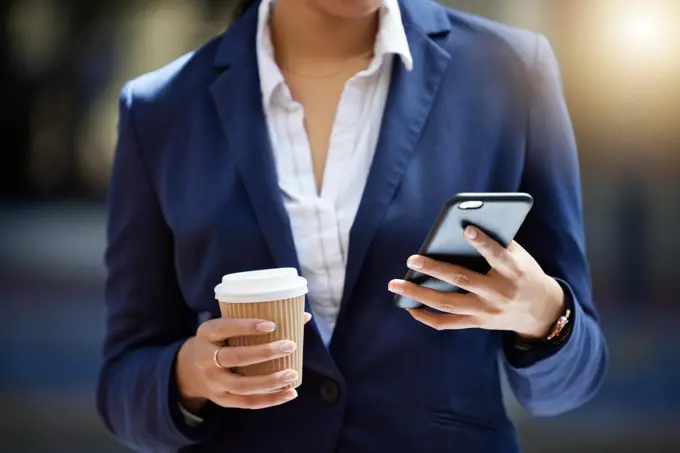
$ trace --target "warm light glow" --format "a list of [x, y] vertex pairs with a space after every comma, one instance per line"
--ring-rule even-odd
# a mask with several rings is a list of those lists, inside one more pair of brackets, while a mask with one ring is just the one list
[[655, 44], [659, 44], [659, 32], [658, 24], [654, 17], [648, 16], [639, 16], [631, 20], [627, 32], [629, 44], [640, 47], [648, 47]]
[[653, 54], [667, 46], [669, 37], [666, 22], [661, 14], [655, 11], [637, 10], [635, 11], [630, 11], [624, 14], [620, 23], [619, 33], [624, 47], [623, 51], [631, 51], [637, 53]]

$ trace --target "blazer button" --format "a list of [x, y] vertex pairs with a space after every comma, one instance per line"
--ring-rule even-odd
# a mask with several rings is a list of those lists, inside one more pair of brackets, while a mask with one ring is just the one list
[[324, 401], [328, 403], [336, 403], [340, 396], [340, 390], [339, 385], [335, 382], [331, 380], [323, 380], [320, 390], [320, 393]]

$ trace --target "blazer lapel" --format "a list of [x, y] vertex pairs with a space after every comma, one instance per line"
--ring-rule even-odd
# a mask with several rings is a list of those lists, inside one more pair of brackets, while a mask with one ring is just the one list
[[[216, 67], [227, 68], [210, 87], [220, 121], [226, 137], [227, 149], [232, 155], [256, 216], [260, 228], [277, 267], [294, 267], [300, 271], [290, 223], [279, 188], [268, 130], [262, 105], [260, 84], [256, 54], [255, 40], [257, 21], [257, 7], [252, 7], [222, 37], [215, 61]], [[306, 335], [304, 347], [305, 365], [324, 375], [337, 373], [313, 320], [307, 330], [313, 335]], [[305, 308], [310, 311], [308, 303]]]
[[[251, 202], [261, 230], [271, 252], [277, 267], [299, 267], [289, 220], [282, 199], [278, 184], [269, 136], [261, 101], [261, 95], [255, 49], [254, 45], [243, 54], [244, 58], [235, 65], [227, 70], [210, 86], [220, 120], [227, 139], [228, 149], [232, 156]], [[254, 42], [254, 34], [247, 34], [247, 40]], [[233, 41], [234, 36], [227, 38]]]
[[414, 69], [409, 73], [400, 62], [396, 60], [378, 144], [365, 189], [350, 235], [350, 244], [342, 304], [337, 325], [342, 323], [365, 257], [372, 241], [387, 211], [417, 145], [451, 56], [428, 35], [437, 35], [444, 39], [451, 25], [442, 7], [428, 2], [415, 1], [410, 3], [414, 9], [412, 13], [403, 1], [402, 6], [406, 34], [414, 63]]

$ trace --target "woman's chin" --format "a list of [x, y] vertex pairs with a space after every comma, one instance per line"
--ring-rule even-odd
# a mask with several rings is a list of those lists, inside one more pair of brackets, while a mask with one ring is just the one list
[[359, 19], [371, 15], [381, 7], [381, 0], [308, 0], [327, 15], [344, 19]]

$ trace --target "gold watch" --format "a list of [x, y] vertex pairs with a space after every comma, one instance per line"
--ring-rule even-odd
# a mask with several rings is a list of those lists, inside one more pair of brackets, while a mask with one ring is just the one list
[[569, 323], [571, 314], [571, 310], [567, 308], [565, 312], [555, 323], [552, 327], [550, 332], [546, 339], [551, 340], [559, 336], [562, 331], [567, 325]]

